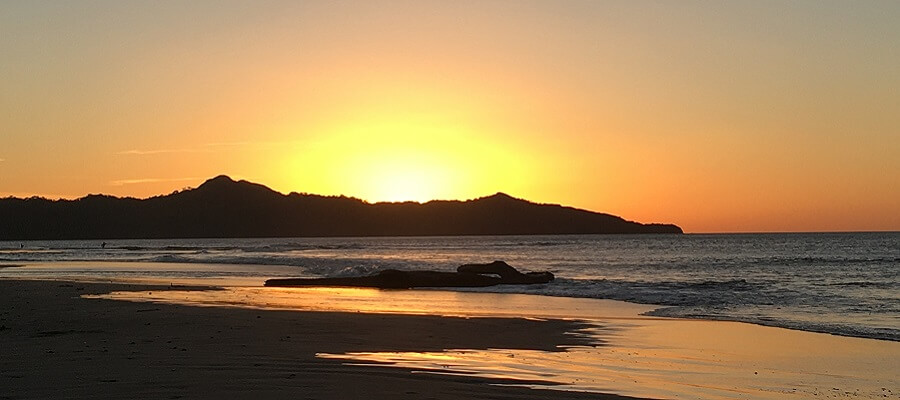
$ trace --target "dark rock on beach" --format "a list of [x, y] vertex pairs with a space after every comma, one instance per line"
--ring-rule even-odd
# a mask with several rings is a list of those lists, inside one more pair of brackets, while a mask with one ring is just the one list
[[428, 271], [407, 271], [392, 269], [383, 270], [373, 275], [356, 277], [270, 279], [265, 282], [265, 286], [278, 287], [362, 287], [393, 289], [403, 289], [421, 287], [484, 287], [505, 284], [537, 284], [550, 282], [555, 278], [551, 272], [536, 272], [522, 273], [501, 260], [486, 264], [468, 264], [458, 267], [456, 272]]

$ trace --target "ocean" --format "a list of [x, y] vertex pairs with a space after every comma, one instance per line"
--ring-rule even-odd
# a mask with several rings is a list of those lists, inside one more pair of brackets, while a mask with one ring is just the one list
[[523, 272], [550, 270], [557, 278], [549, 284], [453, 290], [519, 293], [566, 297], [612, 299], [659, 306], [648, 315], [736, 321], [855, 337], [900, 341], [900, 233], [877, 233], [622, 235], [487, 236], [439, 237], [215, 239], [47, 241], [0, 241], [0, 278], [61, 278], [187, 282], [206, 281], [221, 285], [261, 285], [264, 279], [275, 277], [312, 277], [365, 275], [386, 268], [453, 271], [460, 264], [503, 260]]

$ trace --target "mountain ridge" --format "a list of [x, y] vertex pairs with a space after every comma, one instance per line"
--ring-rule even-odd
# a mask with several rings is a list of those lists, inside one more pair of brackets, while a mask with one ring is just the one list
[[425, 203], [407, 202], [387, 202], [369, 203], [354, 197], [278, 192], [264, 185], [243, 180], [236, 181], [225, 175], [219, 175], [194, 188], [142, 199], [93, 194], [73, 200], [36, 198], [0, 198], [0, 231], [0, 240], [59, 239], [130, 239], [175, 238], [380, 236], [504, 235], [621, 233], [683, 233], [680, 227], [670, 224], [644, 224], [626, 220], [620, 217], [556, 204], [538, 204], [500, 192], [471, 200], [433, 200]]

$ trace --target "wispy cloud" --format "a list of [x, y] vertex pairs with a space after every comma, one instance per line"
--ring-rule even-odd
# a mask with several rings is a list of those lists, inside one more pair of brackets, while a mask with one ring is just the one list
[[190, 178], [151, 178], [129, 179], [118, 180], [110, 181], [109, 184], [113, 186], [120, 186], [136, 184], [154, 183], [171, 182], [199, 181], [203, 178], [196, 178], [192, 177]]
[[7, 197], [23, 198], [21, 199], [35, 197], [49, 199], [75, 199], [79, 197], [78, 195], [66, 194], [39, 193], [29, 192], [6, 192], [0, 191], [0, 198], [9, 198]]
[[162, 149], [133, 149], [121, 151], [114, 154], [121, 155], [152, 155], [161, 154], [184, 153], [211, 153], [224, 150], [224, 148], [237, 147], [262, 146], [282, 146], [296, 144], [298, 141], [235, 141], [233, 142], [212, 142], [203, 144], [198, 147], [188, 148]]
[[0, 162], [4, 162], [5, 160], [6, 159], [0, 158]]

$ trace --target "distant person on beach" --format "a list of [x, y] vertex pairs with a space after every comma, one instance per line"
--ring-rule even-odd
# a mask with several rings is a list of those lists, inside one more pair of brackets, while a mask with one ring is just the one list
[[106, 242], [102, 242], [101, 247], [101, 248], [105, 248], [107, 244]]

